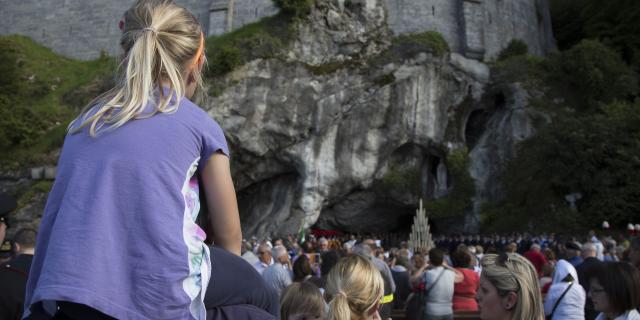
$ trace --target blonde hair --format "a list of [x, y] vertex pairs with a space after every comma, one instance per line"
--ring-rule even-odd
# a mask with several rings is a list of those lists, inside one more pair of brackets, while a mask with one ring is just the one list
[[529, 260], [518, 254], [514, 253], [504, 253], [500, 255], [492, 254], [485, 254], [481, 261], [482, 269], [482, 277], [485, 277], [490, 283], [496, 287], [500, 295], [505, 295], [509, 292], [515, 292], [518, 298], [514, 310], [512, 318], [514, 320], [526, 319], [531, 320], [545, 320], [544, 314], [541, 293], [539, 286], [537, 272]]
[[357, 255], [353, 255], [341, 259], [330, 272], [327, 278], [325, 294], [329, 302], [329, 307], [328, 318], [332, 320], [346, 320], [365, 319], [368, 314], [380, 301], [383, 296], [384, 290], [384, 283], [381, 274], [369, 260]]
[[318, 318], [319, 319], [323, 319], [325, 315], [325, 303], [319, 288], [314, 284], [307, 282], [294, 282], [283, 291], [280, 304], [280, 319], [283, 320], [308, 319]]
[[[122, 22], [124, 25], [120, 43], [124, 51], [123, 58], [119, 66], [119, 79], [114, 88], [101, 95], [89, 103], [78, 117], [68, 127], [69, 132], [77, 132], [87, 125], [91, 135], [95, 136], [97, 130], [106, 125], [113, 129], [118, 128], [130, 120], [150, 117], [156, 113], [170, 113], [176, 111], [181, 98], [186, 95], [186, 76], [192, 71], [198, 86], [203, 87], [198, 65], [204, 62], [204, 38], [201, 27], [196, 18], [187, 10], [168, 0], [138, 0], [125, 14]], [[151, 112], [144, 112], [149, 102], [154, 102], [156, 108]], [[168, 82], [168, 95], [162, 88], [163, 81]], [[160, 101], [155, 101], [154, 90], [159, 90]], [[170, 106], [173, 97], [176, 101]]]

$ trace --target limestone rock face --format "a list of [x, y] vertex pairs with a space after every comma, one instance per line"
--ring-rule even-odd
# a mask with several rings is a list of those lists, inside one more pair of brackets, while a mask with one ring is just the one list
[[[475, 206], [467, 215], [466, 225], [453, 226], [469, 230], [477, 227], [481, 201], [495, 199], [500, 192], [495, 183], [504, 163], [514, 155], [516, 143], [535, 133], [533, 123], [545, 119], [544, 115], [527, 107], [528, 93], [517, 84], [492, 85], [490, 70], [486, 64], [455, 53], [438, 56], [428, 52], [395, 56], [391, 59], [380, 59], [392, 43], [382, 0], [328, 0], [319, 2], [305, 22], [298, 26], [296, 38], [278, 59], [250, 61], [219, 80], [228, 85], [220, 95], [207, 97], [202, 106], [224, 129], [231, 151], [232, 169], [245, 237], [291, 233], [312, 225], [356, 231], [387, 231], [410, 226], [419, 199], [433, 200], [446, 196], [455, 184], [449, 176], [446, 157], [453, 149], [468, 148], [470, 164], [469, 171], [476, 184]], [[32, 226], [41, 214], [46, 197], [42, 194], [15, 214], [17, 225]], [[0, 179], [0, 191], [17, 194], [26, 176]], [[451, 226], [441, 226], [441, 231]]]
[[329, 0], [331, 1], [319, 1], [309, 17], [310, 23], [305, 23], [300, 26], [298, 36], [287, 56], [292, 60], [317, 65], [332, 62], [342, 62], [378, 54], [389, 45], [390, 33], [387, 26], [384, 7], [375, 0], [360, 1]]
[[529, 93], [518, 83], [496, 85], [487, 92], [493, 102], [491, 106], [483, 105], [489, 109], [478, 109], [471, 114], [467, 129], [474, 126], [483, 128], [482, 132], [473, 144], [470, 154], [470, 163], [469, 172], [475, 181], [477, 193], [474, 202], [474, 211], [468, 217], [467, 223], [473, 225], [479, 222], [479, 212], [481, 203], [485, 201], [497, 200], [501, 192], [498, 188], [499, 184], [497, 179], [507, 161], [515, 157], [517, 144], [536, 133], [534, 123], [549, 122], [550, 118], [545, 114], [528, 106]]
[[[462, 145], [460, 124], [453, 119], [472, 111], [463, 109], [465, 99], [479, 99], [488, 76], [486, 66], [462, 58], [438, 57], [425, 53], [379, 66], [346, 66], [328, 74], [314, 74], [308, 64], [321, 64], [337, 58], [346, 61], [371, 57], [381, 52], [391, 41], [382, 24], [384, 11], [380, 5], [372, 6], [363, 5], [343, 13], [338, 1], [317, 9], [302, 29], [289, 57], [292, 61], [256, 60], [229, 74], [232, 85], [218, 98], [211, 98], [203, 108], [222, 125], [231, 146], [233, 173], [239, 198], [244, 235], [280, 234], [296, 232], [302, 225], [309, 226], [317, 222], [320, 227], [347, 227], [353, 230], [388, 230], [399, 224], [402, 215], [413, 215], [418, 196], [385, 190], [384, 177], [389, 173], [394, 154], [404, 154], [394, 163], [409, 162], [415, 164], [417, 182], [431, 187], [433, 197], [437, 188], [437, 167], [449, 149]], [[393, 80], [382, 83], [376, 80], [382, 77]], [[446, 167], [440, 181], [446, 181]], [[407, 148], [419, 151], [406, 153]]]

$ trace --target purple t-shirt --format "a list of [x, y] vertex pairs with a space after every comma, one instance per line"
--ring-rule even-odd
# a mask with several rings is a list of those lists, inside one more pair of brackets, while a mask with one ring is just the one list
[[203, 242], [205, 235], [195, 222], [199, 209], [197, 173], [215, 151], [229, 154], [225, 137], [219, 125], [197, 106], [187, 99], [182, 99], [179, 108], [174, 113], [160, 113], [146, 119], [131, 120], [117, 129], [100, 131], [96, 137], [91, 137], [86, 130], [66, 137], [58, 165], [56, 180], [47, 202], [41, 224], [26, 293], [25, 316], [29, 313], [29, 306], [39, 301], [49, 300], [82, 303], [118, 319], [204, 319], [205, 309], [202, 301], [210, 275], [210, 264], [208, 248]]

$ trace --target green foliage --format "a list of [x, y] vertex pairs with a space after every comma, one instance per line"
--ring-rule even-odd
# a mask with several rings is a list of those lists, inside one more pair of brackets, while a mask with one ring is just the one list
[[[532, 230], [560, 230], [568, 228], [585, 228], [597, 226], [603, 219], [615, 224], [626, 223], [636, 216], [640, 203], [640, 106], [623, 103], [613, 103], [600, 108], [596, 112], [581, 116], [569, 113], [556, 116], [554, 122], [540, 130], [538, 134], [520, 144], [517, 157], [510, 162], [502, 178], [506, 194], [505, 201], [486, 210], [484, 222], [498, 221], [497, 217], [506, 217], [515, 221], [527, 222]], [[572, 212], [564, 199], [565, 195], [579, 191], [583, 197], [578, 202], [578, 212]]]
[[347, 61], [345, 62], [331, 62], [319, 65], [315, 65], [305, 64], [305, 68], [313, 74], [318, 76], [330, 74], [342, 69], [349, 67], [352, 63]]
[[370, 65], [383, 65], [392, 62], [415, 57], [418, 53], [430, 53], [436, 56], [441, 57], [449, 52], [449, 47], [446, 41], [439, 32], [432, 31], [428, 31], [422, 33], [404, 34], [392, 39], [392, 43], [389, 48], [373, 59]]
[[[560, 97], [566, 101], [566, 105], [576, 110], [585, 111], [591, 111], [599, 105], [609, 103], [613, 101], [632, 101], [634, 96], [638, 95], [638, 78], [636, 73], [611, 49], [599, 42], [591, 40], [584, 40], [569, 50], [552, 54], [548, 59], [526, 55], [513, 56], [496, 62], [493, 66], [492, 72], [495, 83], [506, 83], [521, 82], [530, 91], [544, 92], [548, 96]], [[545, 105], [550, 106], [554, 103], [547, 101]]]
[[421, 33], [405, 34], [394, 38], [392, 46], [398, 46], [408, 55], [412, 56], [420, 52], [430, 52], [438, 56], [442, 56], [449, 52], [449, 47], [445, 39], [440, 33], [433, 31], [429, 31]]
[[547, 79], [549, 74], [547, 62], [545, 59], [540, 57], [527, 55], [516, 55], [497, 62], [493, 64], [492, 75], [496, 83], [511, 83], [518, 82], [523, 83], [531, 88], [540, 88]]
[[508, 44], [501, 52], [498, 57], [498, 61], [502, 61], [515, 56], [526, 55], [528, 52], [528, 47], [526, 43], [521, 40], [517, 39], [512, 39]]
[[207, 75], [223, 75], [233, 70], [238, 66], [242, 64], [241, 53], [240, 49], [236, 47], [220, 47], [214, 52], [210, 55], [210, 59], [208, 60], [208, 64]]
[[275, 16], [266, 18], [254, 23], [246, 25], [235, 31], [218, 36], [212, 36], [207, 39], [206, 47], [208, 66], [205, 72], [205, 76], [212, 78], [223, 76], [237, 67], [255, 59], [261, 58], [266, 59], [277, 57], [279, 53], [289, 42], [292, 38], [293, 34], [291, 16], [284, 14], [279, 14]]
[[77, 61], [63, 57], [23, 36], [0, 36], [0, 69], [2, 76], [0, 82], [0, 147], [3, 151], [0, 157], [0, 167], [15, 167], [19, 164], [26, 165], [41, 160], [42, 154], [59, 147], [64, 136], [64, 130], [59, 130], [60, 126], [65, 126], [75, 116], [75, 112], [61, 98], [70, 91], [98, 77], [103, 77], [115, 68], [113, 61], [105, 57], [92, 61]]
[[303, 17], [309, 14], [311, 10], [315, 3], [315, 0], [274, 0], [274, 3], [285, 13], [290, 14], [296, 17]]
[[558, 55], [553, 56], [549, 61], [550, 67], [557, 81], [566, 83], [571, 91], [577, 93], [580, 98], [577, 103], [584, 105], [578, 108], [592, 107], [599, 103], [609, 103], [615, 100], [626, 100], [638, 93], [638, 82], [636, 74], [615, 52], [598, 41], [590, 40], [584, 40], [572, 48]]
[[381, 181], [381, 193], [388, 193], [390, 189], [399, 194], [407, 194], [418, 195], [420, 188], [420, 170], [419, 166], [403, 166], [400, 164], [391, 163], [388, 171], [383, 177]]
[[590, 39], [599, 40], [609, 46], [621, 56], [636, 72], [640, 72], [640, 33], [636, 30], [640, 30], [640, 2], [635, 0], [602, 1], [598, 0], [551, 0], [552, 23], [559, 48], [563, 50], [569, 49], [584, 39]]
[[426, 203], [425, 208], [430, 217], [445, 217], [460, 216], [464, 215], [466, 210], [472, 205], [472, 198], [475, 193], [475, 184], [473, 179], [468, 172], [469, 160], [468, 150], [466, 148], [454, 150], [446, 157], [446, 163], [453, 188], [448, 195], [442, 198]]

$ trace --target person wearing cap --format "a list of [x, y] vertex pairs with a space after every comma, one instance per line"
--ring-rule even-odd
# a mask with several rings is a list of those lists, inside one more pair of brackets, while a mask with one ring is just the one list
[[0, 267], [0, 319], [19, 319], [22, 315], [27, 281], [35, 248], [37, 232], [34, 229], [28, 228], [18, 230], [14, 237], [16, 256], [8, 262]]
[[14, 257], [14, 251], [13, 242], [7, 239], [3, 241], [0, 245], [0, 265], [1, 265], [10, 260]]
[[17, 207], [17, 203], [15, 199], [9, 196], [4, 194], [0, 194], [0, 243], [4, 243], [6, 235], [6, 231], [9, 227], [9, 221], [8, 214], [14, 210]]
[[581, 246], [576, 243], [572, 241], [570, 241], [565, 244], [566, 254], [566, 260], [570, 263], [575, 267], [576, 267], [582, 263], [583, 261], [582, 257], [580, 255], [581, 250]]

